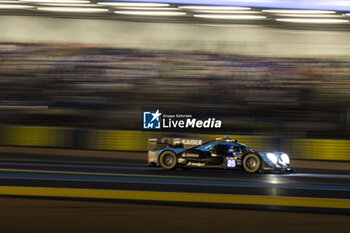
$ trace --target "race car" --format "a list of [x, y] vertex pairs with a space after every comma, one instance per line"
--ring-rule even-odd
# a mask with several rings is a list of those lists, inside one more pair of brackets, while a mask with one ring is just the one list
[[207, 168], [230, 169], [234, 169], [243, 170], [249, 173], [255, 173], [267, 171], [292, 172], [292, 170], [289, 165], [290, 161], [289, 157], [286, 153], [280, 152], [257, 152], [245, 145], [227, 137], [224, 137], [202, 143], [204, 141], [200, 139], [180, 138], [160, 138], [162, 139], [153, 138], [149, 139], [148, 164], [150, 166], [161, 167], [166, 170], [174, 169], [178, 167], [187, 168]]

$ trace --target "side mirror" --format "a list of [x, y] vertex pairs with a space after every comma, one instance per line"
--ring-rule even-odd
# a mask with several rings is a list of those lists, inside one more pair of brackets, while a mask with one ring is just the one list
[[213, 157], [217, 157], [217, 148], [215, 147], [211, 149], [210, 152], [211, 156]]
[[210, 149], [210, 153], [215, 153], [215, 155], [217, 151], [217, 147], [212, 147], [214, 148]]

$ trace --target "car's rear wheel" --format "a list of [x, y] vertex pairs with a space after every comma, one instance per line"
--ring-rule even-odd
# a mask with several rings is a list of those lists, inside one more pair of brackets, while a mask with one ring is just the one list
[[177, 164], [177, 157], [175, 153], [171, 151], [164, 151], [160, 156], [159, 162], [162, 168], [166, 170], [168, 170], [175, 169]]
[[257, 155], [253, 154], [249, 154], [245, 156], [243, 160], [243, 166], [245, 171], [249, 173], [254, 173], [258, 172], [261, 167], [261, 158]]

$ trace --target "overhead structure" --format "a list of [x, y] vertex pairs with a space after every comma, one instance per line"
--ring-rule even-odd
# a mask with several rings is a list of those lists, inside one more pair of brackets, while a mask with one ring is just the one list
[[299, 1], [289, 0], [242, 0], [238, 1], [222, 0], [211, 1], [201, 0], [170, 0], [158, 1], [154, 0], [132, 1], [66, 0], [0, 0], [0, 15], [22, 15], [54, 17], [87, 18], [95, 19], [94, 18], [110, 20], [123, 20], [151, 22], [155, 22], [159, 23], [164, 22], [206, 24], [250, 24], [275, 27], [315, 29], [324, 30], [350, 30], [350, 1], [310, 0]]

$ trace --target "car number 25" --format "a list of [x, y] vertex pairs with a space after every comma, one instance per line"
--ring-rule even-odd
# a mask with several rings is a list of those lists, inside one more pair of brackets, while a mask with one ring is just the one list
[[236, 167], [236, 160], [230, 159], [228, 159], [227, 162], [227, 167]]

